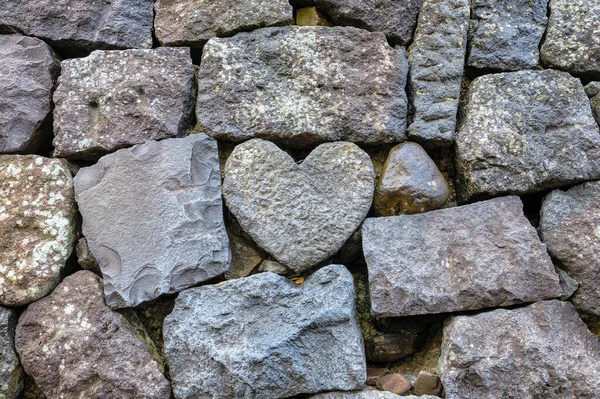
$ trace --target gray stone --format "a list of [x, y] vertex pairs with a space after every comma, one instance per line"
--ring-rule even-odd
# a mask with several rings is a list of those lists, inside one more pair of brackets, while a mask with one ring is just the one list
[[464, 199], [476, 197], [531, 193], [593, 179], [600, 178], [600, 134], [591, 112], [589, 102], [580, 81], [566, 73], [553, 70], [510, 72], [483, 76], [474, 80], [470, 86], [465, 117], [456, 138], [456, 151], [459, 195]]
[[274, 273], [263, 273], [210, 286], [197, 287], [182, 292], [177, 299], [173, 313], [166, 318], [164, 331], [166, 356], [169, 364], [174, 394], [177, 399], [206, 397], [219, 398], [283, 398], [302, 393], [314, 393], [327, 390], [350, 390], [360, 388], [366, 381], [366, 365], [361, 334], [354, 305], [355, 296], [351, 274], [342, 265], [331, 265], [317, 271], [300, 285]]
[[50, 293], [59, 282], [61, 272], [74, 247], [77, 233], [76, 206], [73, 191], [73, 180], [69, 169], [61, 160], [32, 155], [0, 155], [0, 249], [0, 305], [11, 306], [22, 306], [35, 301]]
[[[126, 317], [109, 309], [104, 301], [101, 279], [90, 271], [80, 271], [65, 279], [52, 294], [29, 306], [19, 319], [15, 339], [17, 349], [26, 372], [34, 378], [37, 384], [48, 398], [128, 398], [169, 399], [171, 386], [162, 373], [162, 366], [155, 360], [156, 350], [145, 332], [137, 322], [131, 323]], [[130, 312], [128, 316], [133, 317], [134, 313]]]
[[164, 294], [174, 293], [224, 273], [229, 266], [230, 254], [223, 218], [217, 143], [202, 133], [183, 138], [152, 142], [117, 151], [102, 158], [93, 166], [81, 169], [75, 178], [76, 197], [83, 220], [83, 231], [92, 252], [101, 267], [107, 304], [113, 308], [135, 306]]
[[541, 48], [541, 58], [546, 65], [576, 74], [589, 74], [600, 78], [600, 36], [597, 31], [600, 24], [600, 3], [596, 0], [550, 0], [549, 4], [550, 14], [544, 42]]
[[229, 234], [230, 247], [231, 251], [231, 261], [229, 269], [225, 273], [225, 279], [234, 279], [249, 276], [253, 270], [257, 268], [262, 261], [265, 254], [252, 242], [243, 237], [233, 234]]
[[18, 317], [16, 311], [0, 307], [0, 398], [7, 399], [17, 399], [22, 391], [24, 382], [24, 373], [14, 345], [14, 336]]
[[290, 269], [278, 262], [270, 260], [264, 260], [259, 266], [259, 272], [270, 272], [286, 276], [294, 273]]
[[223, 186], [223, 194], [229, 210], [234, 214], [242, 227], [260, 247], [267, 251], [277, 260], [297, 272], [304, 271], [335, 254], [360, 225], [370, 209], [374, 188], [374, 171], [369, 156], [355, 144], [344, 142], [321, 144], [299, 165], [286, 153], [270, 142], [259, 139], [254, 139], [237, 146], [227, 161]]
[[293, 9], [287, 0], [255, 0], [242, 2], [235, 0], [206, 1], [188, 0], [179, 1], [165, 0], [156, 0], [155, 5], [155, 33], [162, 46], [203, 46], [210, 38], [217, 37], [231, 36], [239, 32], [248, 31], [267, 26], [291, 25], [293, 20]]
[[0, 105], [0, 153], [24, 153], [37, 151], [43, 143], [46, 133], [52, 106], [52, 93], [57, 77], [60, 72], [60, 62], [56, 54], [49, 46], [39, 39], [17, 35], [0, 35]]
[[483, 0], [474, 0], [472, 4], [472, 17], [469, 38], [469, 53], [467, 61], [469, 66], [477, 68], [510, 71], [535, 68], [539, 62], [539, 46], [546, 28], [548, 0], [511, 0], [505, 1]]
[[436, 396], [426, 395], [420, 396], [410, 395], [406, 396], [404, 395], [400, 396], [390, 392], [384, 392], [376, 390], [362, 390], [364, 391], [352, 392], [334, 392], [318, 394], [310, 397], [310, 399], [440, 399]]
[[308, 147], [320, 142], [341, 140], [369, 144], [376, 144], [401, 141], [405, 138], [406, 116], [406, 99], [405, 86], [408, 67], [404, 51], [391, 48], [383, 35], [353, 28], [329, 27], [296, 27], [266, 28], [224, 39], [211, 39], [204, 48], [202, 62], [198, 75], [199, 87], [196, 113], [199, 125], [205, 133], [220, 140], [241, 141], [256, 137], [276, 141], [289, 146]]
[[559, 277], [560, 283], [561, 288], [564, 294], [558, 299], [565, 301], [572, 297], [579, 287], [579, 283], [569, 275], [566, 271], [559, 267], [555, 266], [555, 270]]
[[562, 294], [554, 267], [544, 245], [539, 240], [536, 231], [523, 214], [521, 201], [517, 196], [499, 198], [464, 206], [433, 211], [423, 214], [367, 219], [362, 226], [364, 252], [368, 267], [372, 314], [381, 317], [390, 317], [449, 312], [511, 305], [558, 297]]
[[181, 136], [192, 126], [196, 88], [195, 71], [188, 49], [159, 48], [150, 50], [95, 51], [89, 57], [67, 60], [62, 63], [63, 70], [54, 97], [55, 104], [54, 119], [54, 156], [76, 159], [96, 159], [108, 152], [149, 141]]
[[90, 250], [86, 239], [83, 237], [78, 240], [76, 247], [76, 251], [78, 263], [82, 268], [96, 273], [101, 274], [100, 267], [97, 262]]
[[590, 104], [592, 109], [592, 112], [597, 123], [600, 125], [600, 82], [590, 82], [584, 89], [590, 100]]
[[410, 67], [408, 83], [408, 90], [410, 102], [408, 135], [410, 139], [431, 147], [446, 147], [452, 144], [454, 139], [460, 92], [466, 53], [470, 11], [469, 0], [425, 0], [420, 13], [414, 42], [410, 46], [408, 60]]
[[568, 398], [596, 398], [600, 389], [600, 340], [589, 331], [578, 315], [571, 303], [554, 300], [540, 302], [521, 308], [510, 310], [499, 309], [472, 316], [459, 316], [451, 318], [445, 325], [442, 352], [439, 363], [440, 375], [446, 394], [446, 399], [485, 398], [549, 399]]

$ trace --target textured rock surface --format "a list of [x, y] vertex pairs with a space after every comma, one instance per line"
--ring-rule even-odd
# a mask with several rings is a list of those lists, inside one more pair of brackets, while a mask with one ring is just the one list
[[139, 330], [123, 316], [107, 307], [102, 294], [102, 280], [90, 271], [80, 271], [66, 278], [51, 295], [29, 306], [21, 316], [17, 328], [15, 342], [26, 372], [34, 377], [37, 384], [48, 398], [84, 397], [89, 398], [114, 397], [125, 398], [170, 398], [170, 384], [162, 374], [160, 365], [153, 359], [152, 347], [147, 346], [149, 339], [143, 330]]
[[374, 196], [374, 209], [377, 215], [390, 216], [401, 213], [406, 214], [425, 212], [439, 208], [447, 202], [450, 193], [448, 185], [444, 177], [440, 172], [435, 164], [419, 144], [407, 142], [394, 147], [390, 152], [379, 179]]
[[304, 147], [320, 142], [341, 140], [373, 144], [402, 141], [405, 137], [406, 117], [406, 98], [405, 89], [407, 66], [404, 50], [393, 50], [382, 35], [352, 28], [328, 27], [286, 27], [282, 28], [267, 28], [225, 39], [211, 39], [204, 48], [202, 62], [198, 77], [199, 83], [197, 117], [200, 127], [209, 135], [222, 140], [241, 141], [254, 137], [273, 140], [289, 145]]
[[460, 194], [464, 199], [482, 195], [521, 194], [572, 184], [587, 180], [600, 178], [600, 134], [591, 112], [588, 99], [579, 80], [566, 73], [552, 70], [513, 72], [482, 76], [474, 80], [470, 86], [465, 118], [456, 139], [457, 170], [459, 177]]
[[183, 138], [152, 142], [121, 150], [103, 157], [93, 166], [81, 169], [75, 178], [76, 197], [83, 220], [83, 231], [92, 252], [102, 270], [107, 303], [113, 308], [134, 306], [167, 293], [173, 293], [224, 273], [229, 266], [230, 256], [223, 218], [217, 143], [201, 133]]
[[504, 1], [482, 0], [475, 0], [472, 4], [472, 18], [469, 36], [469, 54], [467, 62], [470, 67], [510, 71], [535, 68], [539, 62], [539, 46], [546, 28], [548, 0], [512, 0]]
[[363, 390], [365, 391], [351, 392], [334, 392], [318, 394], [310, 397], [310, 399], [440, 399], [436, 396], [427, 395], [421, 396], [416, 396], [412, 395], [404, 396], [397, 395], [390, 392], [385, 392], [374, 390]]
[[24, 373], [14, 345], [14, 338], [16, 325], [18, 317], [16, 311], [0, 307], [0, 398], [7, 399], [14, 399], [18, 398], [23, 387], [24, 377]]
[[332, 26], [322, 15], [315, 7], [304, 7], [296, 10], [295, 14], [295, 24], [301, 26]]
[[380, 377], [377, 382], [377, 386], [380, 390], [385, 391], [391, 392], [397, 394], [403, 394], [407, 392], [412, 388], [412, 384], [407, 378], [400, 374], [394, 373], [395, 374], [390, 374]]
[[454, 141], [456, 120], [467, 45], [467, 37], [470, 13], [469, 0], [425, 0], [420, 13], [414, 42], [410, 45], [408, 60], [410, 67], [408, 83], [410, 122], [407, 133], [410, 139], [431, 147], [448, 146]]
[[600, 126], [600, 82], [591, 82], [585, 86], [585, 91], [588, 96], [590, 100], [590, 103], [595, 120]]
[[440, 379], [438, 375], [425, 371], [421, 371], [413, 385], [413, 392], [418, 396], [430, 394], [433, 395], [439, 395], [442, 393], [443, 387]]
[[448, 312], [509, 305], [562, 296], [558, 277], [544, 246], [539, 240], [535, 231], [523, 214], [521, 200], [517, 197], [504, 197], [474, 204], [434, 211], [423, 214], [367, 219], [362, 226], [364, 252], [368, 266], [372, 313], [376, 316], [386, 317]]
[[264, 256], [264, 252], [257, 248], [255, 244], [245, 238], [233, 234], [229, 234], [231, 254], [231, 263], [228, 271], [225, 272], [225, 278], [230, 279], [234, 279], [248, 276], [251, 272], [261, 264]]
[[100, 267], [97, 262], [90, 250], [86, 239], [83, 237], [77, 241], [76, 248], [77, 260], [79, 265], [84, 269], [100, 274], [101, 272]]
[[77, 49], [148, 48], [152, 47], [152, 35], [153, 15], [152, 2], [141, 0], [43, 0], [42, 2], [33, 0], [4, 0], [0, 9], [0, 30], [20, 32], [24, 34], [39, 37], [61, 48]]
[[165, 349], [171, 373], [174, 393], [177, 399], [202, 397], [225, 398], [239, 397], [250, 398], [277, 398], [288, 397], [301, 393], [314, 393], [327, 390], [346, 390], [357, 389], [365, 383], [366, 368], [360, 331], [356, 315], [352, 277], [342, 265], [332, 265], [319, 270], [300, 285], [272, 273], [264, 273], [216, 285], [193, 288], [182, 292], [177, 299], [174, 312], [165, 319]]
[[600, 24], [600, 3], [596, 0], [550, 0], [549, 4], [550, 14], [545, 40], [541, 48], [541, 58], [546, 65], [576, 74], [591, 74], [600, 78], [600, 36], [597, 29]]
[[196, 87], [195, 70], [188, 49], [161, 48], [149, 50], [98, 51], [85, 58], [65, 60], [62, 64], [63, 70], [54, 98], [56, 105], [54, 113], [54, 156], [78, 159], [96, 159], [105, 153], [148, 141], [180, 136], [191, 126], [194, 112]]
[[600, 343], [597, 337], [589, 331], [570, 303], [555, 300], [539, 302], [529, 306], [511, 310], [500, 309], [471, 316], [458, 316], [450, 319], [445, 326], [442, 354], [439, 364], [440, 374], [448, 399], [481, 398], [508, 398], [531, 399], [564, 398], [595, 398], [600, 390]]
[[19, 153], [32, 152], [37, 150], [45, 137], [44, 123], [50, 115], [52, 103], [52, 93], [57, 77], [60, 72], [60, 62], [52, 49], [42, 41], [34, 38], [17, 35], [0, 35], [0, 90], [2, 94], [0, 98], [0, 153]]
[[252, 30], [258, 28], [268, 26], [291, 25], [293, 17], [293, 9], [287, 0], [255, 0], [242, 2], [234, 0], [230, 1], [208, 1], [186, 0], [182, 1], [164, 0], [158, 0], [155, 4], [155, 10], [156, 14], [155, 23], [156, 36], [163, 46], [185, 45], [196, 46], [204, 45], [211, 38], [216, 37], [231, 36], [239, 32]]
[[228, 207], [243, 228], [259, 246], [267, 251], [280, 262], [298, 272], [304, 271], [335, 254], [358, 227], [367, 214], [371, 205], [374, 188], [374, 170], [369, 156], [355, 144], [344, 142], [321, 144], [299, 165], [287, 154], [272, 143], [264, 140], [254, 139], [237, 146], [226, 163], [223, 194]]
[[62, 161], [31, 155], [1, 155], [0, 163], [0, 249], [0, 304], [8, 306], [21, 306], [37, 300], [48, 294], [59, 282], [60, 274], [75, 244], [76, 234], [76, 208], [73, 192], [73, 181], [70, 171]]

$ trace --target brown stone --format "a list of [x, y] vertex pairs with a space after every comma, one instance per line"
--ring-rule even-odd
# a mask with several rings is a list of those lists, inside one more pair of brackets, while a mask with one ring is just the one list
[[379, 378], [377, 382], [377, 386], [380, 390], [387, 391], [397, 394], [402, 394], [408, 392], [412, 388], [412, 384], [407, 378], [400, 374], [389, 374]]
[[76, 251], [78, 264], [83, 268], [91, 271], [97, 274], [101, 275], [100, 267], [97, 262], [90, 250], [87, 241], [85, 237], [81, 237], [78, 241], [76, 245]]
[[442, 391], [442, 385], [439, 376], [435, 374], [425, 371], [421, 371], [418, 376], [417, 379], [413, 385], [414, 394], [419, 396], [424, 395], [440, 395]]
[[228, 271], [225, 272], [225, 278], [230, 279], [235, 279], [248, 276], [262, 261], [266, 253], [256, 246], [252, 241], [236, 235], [230, 234], [229, 235], [231, 254], [231, 263]]
[[367, 377], [366, 384], [369, 385], [374, 386], [376, 385], [379, 378], [383, 376], [391, 373], [389, 369], [385, 368], [381, 368], [369, 367], [367, 369]]

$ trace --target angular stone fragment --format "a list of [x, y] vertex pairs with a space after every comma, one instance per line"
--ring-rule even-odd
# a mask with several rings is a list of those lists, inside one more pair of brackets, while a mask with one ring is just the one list
[[49, 293], [58, 284], [62, 270], [75, 245], [76, 233], [76, 206], [73, 191], [73, 181], [70, 171], [61, 160], [32, 155], [0, 155], [0, 249], [0, 305], [11, 306], [21, 306], [36, 301]]
[[410, 45], [408, 60], [410, 67], [408, 83], [408, 90], [410, 102], [408, 135], [410, 139], [430, 147], [448, 146], [452, 144], [455, 134], [456, 120], [467, 45], [467, 37], [470, 13], [469, 0], [425, 0], [420, 13], [414, 42]]
[[281, 263], [269, 260], [264, 260], [259, 267], [259, 272], [270, 272], [285, 276], [287, 275], [294, 274], [286, 266], [281, 264]]
[[376, 390], [363, 390], [365, 391], [351, 392], [336, 392], [324, 393], [316, 395], [310, 397], [310, 399], [440, 399], [436, 396], [427, 395], [419, 396], [410, 395], [406, 396], [405, 395], [401, 396], [390, 392], [384, 392]]
[[404, 51], [391, 48], [382, 34], [352, 28], [330, 27], [297, 27], [266, 28], [224, 39], [211, 39], [204, 48], [198, 79], [199, 87], [197, 109], [198, 123], [205, 133], [220, 140], [241, 141], [256, 137], [275, 141], [291, 146], [308, 147], [320, 142], [342, 140], [368, 144], [376, 144], [401, 141], [405, 138], [406, 116], [406, 100], [405, 87], [408, 68]]
[[443, 387], [440, 379], [438, 375], [425, 371], [421, 371], [413, 385], [413, 390], [415, 394], [419, 396], [428, 394], [435, 395], [439, 395], [442, 393]]
[[0, 153], [24, 153], [37, 151], [45, 138], [45, 132], [52, 105], [52, 91], [60, 71], [60, 62], [55, 52], [44, 42], [35, 38], [17, 35], [0, 35], [0, 90], [2, 94], [0, 98]]
[[152, 142], [117, 151], [102, 158], [93, 166], [81, 169], [75, 178], [76, 197], [83, 220], [83, 231], [90, 249], [102, 269], [106, 302], [113, 308], [134, 306], [164, 294], [176, 292], [224, 273], [229, 266], [230, 254], [223, 218], [217, 143], [201, 133], [183, 138]]
[[394, 373], [380, 377], [377, 382], [377, 386], [380, 390], [384, 391], [388, 391], [397, 394], [403, 394], [409, 391], [412, 387], [412, 383], [405, 377], [400, 374]]
[[66, 278], [51, 295], [29, 306], [21, 316], [17, 328], [15, 342], [26, 372], [34, 377], [37, 384], [48, 398], [100, 398], [105, 397], [132, 398], [170, 398], [170, 387], [158, 362], [153, 358], [155, 350], [144, 330], [131, 323], [122, 315], [109, 309], [104, 301], [101, 279], [90, 271], [80, 271]]
[[473, 316], [459, 316], [451, 318], [445, 325], [442, 355], [439, 362], [440, 374], [445, 390], [447, 399], [482, 398], [508, 398], [531, 399], [564, 398], [595, 398], [600, 390], [600, 340], [589, 331], [578, 315], [571, 303], [553, 300], [539, 302], [532, 305], [511, 310], [498, 309]]
[[89, 57], [67, 60], [62, 63], [63, 70], [54, 98], [56, 105], [54, 113], [54, 156], [78, 159], [96, 159], [105, 153], [148, 141], [181, 136], [192, 125], [196, 90], [195, 71], [188, 49], [160, 48], [150, 50], [94, 51]]
[[99, 274], [101, 273], [100, 267], [97, 262], [90, 250], [86, 239], [83, 237], [78, 240], [76, 247], [76, 251], [78, 263], [82, 268]]
[[472, 4], [472, 16], [469, 43], [468, 65], [475, 68], [511, 71], [535, 68], [539, 62], [539, 46], [546, 28], [548, 0], [512, 0], [504, 1], [482, 0], [475, 0]]
[[457, 170], [459, 179], [459, 194], [465, 199], [481, 196], [495, 196], [505, 194], [524, 194], [600, 178], [600, 134], [591, 112], [588, 99], [579, 80], [566, 73], [553, 70], [511, 72], [483, 76], [474, 80], [470, 86], [465, 117], [456, 139]]
[[370, 292], [373, 316], [389, 317], [460, 311], [512, 305], [562, 296], [558, 277], [544, 246], [539, 240], [535, 230], [524, 216], [520, 199], [514, 196], [499, 198], [464, 206], [428, 212], [423, 214], [367, 219], [362, 228], [364, 251], [369, 273]]
[[293, 20], [293, 9], [287, 0], [260, 0], [242, 1], [232, 0], [208, 1], [186, 0], [181, 1], [165, 0], [157, 0], [154, 7], [156, 12], [155, 25], [156, 35], [162, 46], [203, 46], [210, 38], [217, 37], [231, 36], [239, 32], [248, 31], [267, 26], [291, 25]]
[[268, 252], [280, 262], [297, 272], [302, 272], [335, 254], [359, 226], [367, 214], [371, 205], [374, 187], [374, 171], [369, 156], [355, 144], [344, 142], [321, 144], [299, 165], [286, 153], [270, 142], [258, 139], [254, 139], [237, 146], [227, 161], [223, 186], [223, 194], [228, 207], [243, 228], [259, 246]]
[[301, 26], [332, 26], [321, 14], [315, 7], [304, 7], [296, 10], [295, 24]]
[[228, 271], [225, 272], [225, 279], [234, 279], [248, 276], [263, 260], [264, 252], [257, 248], [255, 244], [245, 238], [232, 234], [229, 235], [231, 254], [231, 263]]
[[590, 103], [595, 120], [600, 126], [600, 82], [590, 82], [584, 89], [590, 100]]
[[23, 388], [24, 374], [21, 364], [14, 345], [14, 336], [18, 317], [16, 311], [0, 307], [0, 398], [7, 399], [14, 399], [18, 398]]
[[166, 318], [164, 330], [165, 350], [169, 365], [174, 393], [177, 399], [206, 397], [219, 398], [281, 398], [303, 393], [314, 393], [327, 390], [349, 390], [361, 388], [366, 379], [366, 367], [361, 336], [354, 305], [355, 296], [351, 274], [341, 265], [332, 265], [320, 269], [299, 285], [273, 273], [264, 273], [215, 285], [193, 288], [182, 292], [177, 299], [173, 313]]

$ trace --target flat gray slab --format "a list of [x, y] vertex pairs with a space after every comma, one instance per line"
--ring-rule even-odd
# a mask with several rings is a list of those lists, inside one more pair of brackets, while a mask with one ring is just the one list
[[15, 310], [0, 307], [0, 397], [6, 399], [17, 399], [20, 395], [23, 387], [24, 377], [24, 372], [14, 345], [15, 330], [17, 322], [18, 316]]

